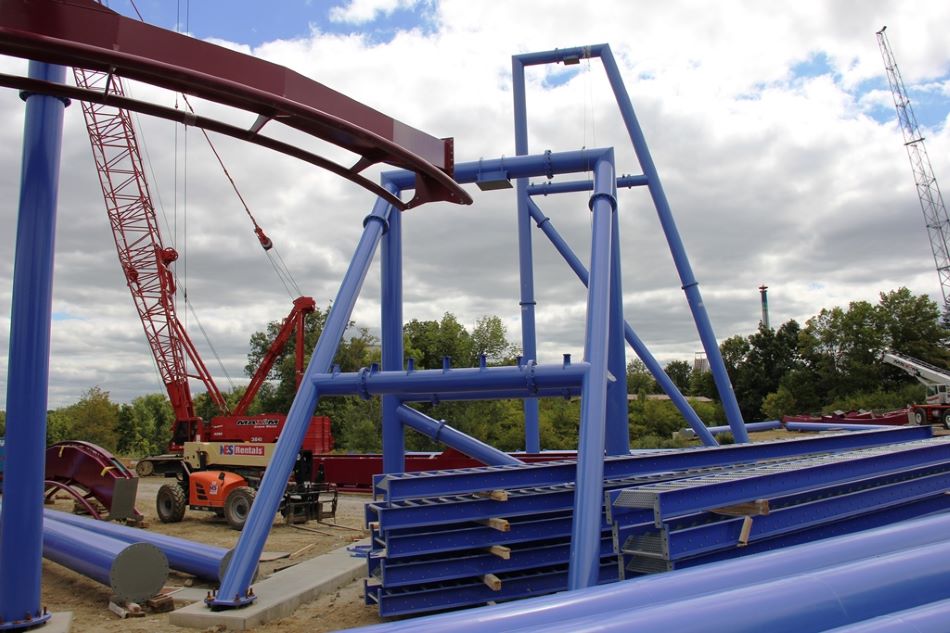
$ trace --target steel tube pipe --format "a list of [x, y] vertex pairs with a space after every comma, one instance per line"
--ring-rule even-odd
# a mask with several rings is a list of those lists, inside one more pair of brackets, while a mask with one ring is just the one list
[[[590, 172], [598, 160], [611, 150], [607, 148], [593, 148], [589, 149], [529, 155], [521, 155], [459, 163], [456, 164], [453, 178], [460, 183], [476, 183], [482, 175], [497, 172], [503, 172], [510, 178], [526, 178], [544, 176], [551, 174]], [[382, 178], [402, 191], [415, 189], [415, 173], [407, 170], [395, 170], [382, 173]]]
[[489, 466], [523, 464], [522, 460], [516, 458], [477, 439], [463, 433], [448, 425], [443, 421], [438, 421], [410, 407], [403, 405], [396, 410], [399, 420], [406, 425], [433, 439], [459, 451]]
[[568, 589], [579, 589], [597, 584], [600, 563], [599, 548], [601, 517], [603, 509], [603, 485], [606, 403], [608, 380], [609, 300], [610, 293], [612, 214], [616, 213], [616, 200], [613, 195], [614, 169], [612, 151], [606, 157], [598, 162], [594, 169], [595, 191], [590, 203], [593, 215], [590, 278], [588, 288], [585, 359], [591, 365], [582, 383], [581, 409], [576, 484], [568, 582]]
[[790, 431], [824, 431], [841, 430], [850, 431], [871, 430], [885, 428], [889, 425], [858, 424], [844, 423], [824, 423], [802, 422], [787, 422], [781, 425]]
[[[749, 423], [745, 423], [745, 428], [748, 433], [780, 429], [783, 428], [783, 424], [777, 420], [769, 421]], [[709, 433], [715, 435], [732, 431], [731, 427], [727, 425], [719, 425], [721, 426], [706, 427]], [[685, 435], [690, 436], [695, 434], [695, 430], [691, 428], [680, 431]]]
[[[381, 363], [383, 371], [402, 370], [404, 358], [403, 323], [402, 236], [401, 212], [391, 212], [388, 219], [388, 229], [382, 239], [381, 250]], [[405, 468], [405, 434], [396, 412], [401, 403], [397, 397], [386, 395], [381, 398], [382, 422], [382, 449], [383, 473], [394, 473], [403, 472]], [[394, 193], [398, 191], [394, 186], [384, 181], [383, 186]]]
[[[7, 510], [0, 518], [0, 628], [20, 628], [37, 625], [48, 619], [41, 606], [42, 544], [42, 508], [44, 472], [55, 233], [64, 108], [64, 101], [51, 96], [23, 93], [26, 107], [12, 293], [7, 382], [7, 412], [4, 498]], [[65, 67], [30, 61], [29, 78], [65, 84]]]
[[892, 613], [830, 630], [826, 633], [945, 633], [950, 619], [950, 599], [927, 604], [917, 607]]
[[717, 387], [727, 420], [732, 428], [736, 442], [745, 444], [749, 441], [731, 382], [729, 378], [695, 277], [656, 168], [619, 71], [609, 46], [604, 45], [597, 48], [640, 165], [649, 182], [648, 187], [676, 267]]
[[312, 355], [299, 389], [290, 408], [284, 428], [279, 437], [270, 463], [265, 472], [259, 489], [218, 592], [208, 604], [214, 609], [232, 608], [248, 604], [255, 599], [248, 590], [273, 520], [278, 508], [311, 418], [319, 398], [319, 393], [314, 385], [313, 376], [328, 371], [350, 319], [354, 305], [386, 225], [392, 206], [378, 198], [372, 212], [364, 221], [364, 230]]
[[[798, 633], [815, 633], [947, 598], [948, 590], [944, 582], [950, 572], [950, 542], [941, 542], [773, 580], [769, 582], [719, 591], [679, 601], [672, 594], [666, 601], [643, 608], [622, 608], [611, 613], [589, 612], [586, 616], [557, 624], [534, 624], [514, 630], [524, 633], [581, 633], [587, 631], [627, 633], [633, 621], [643, 631], [675, 631], [679, 633], [704, 633], [710, 630], [727, 630], [731, 633], [759, 633], [763, 631], [794, 631]], [[756, 608], [736, 609], [736, 605], [751, 601]]]
[[132, 544], [57, 521], [43, 521], [43, 556], [109, 587], [116, 596], [123, 600], [135, 602], [144, 601], [160, 592], [168, 577], [168, 562], [161, 550], [154, 545], [142, 542]]
[[714, 591], [758, 585], [780, 576], [798, 574], [928, 544], [944, 541], [950, 531], [950, 514], [941, 514], [746, 557], [713, 563], [684, 570], [647, 576], [612, 584], [453, 613], [448, 613], [354, 629], [360, 633], [480, 633], [487, 630], [510, 630], [531, 625], [550, 625], [582, 617], [591, 613], [605, 613], [693, 597]]
[[[554, 194], [580, 192], [589, 191], [593, 190], [593, 180], [579, 180], [581, 181], [559, 182], [544, 182], [537, 184], [530, 184], [527, 188], [527, 192], [529, 196], [533, 196], [540, 195], [545, 196]], [[631, 176], [630, 175], [617, 177], [616, 182], [616, 188], [630, 188], [648, 185], [648, 179], [642, 175]]]
[[[626, 377], [626, 363], [625, 322], [623, 308], [623, 290], [622, 285], [619, 213], [615, 209], [611, 215], [610, 270], [608, 341], [608, 370], [614, 379], [608, 382], [606, 400], [605, 425], [605, 451], [607, 455], [624, 455], [629, 453], [630, 444], [628, 391]], [[616, 200], [616, 188], [613, 180], [610, 184], [612, 197]]]
[[[527, 191], [528, 181], [526, 177], [519, 177], [516, 181], [516, 216], [519, 250], [520, 301], [522, 332], [522, 353], [524, 358], [530, 361], [537, 361], [537, 348], [533, 264], [533, 251], [528, 206], [529, 198]], [[512, 73], [514, 112], [515, 154], [519, 157], [526, 156], [529, 150], [528, 143], [526, 99], [524, 67], [513, 58], [512, 65]], [[525, 421], [525, 445], [528, 452], [540, 452], [539, 405], [537, 398], [526, 398], [523, 403], [523, 409]]]
[[143, 542], [154, 546], [161, 550], [167, 559], [170, 568], [216, 582], [224, 575], [224, 571], [230, 559], [229, 549], [195, 542], [188, 540], [104, 521], [98, 521], [58, 511], [47, 509], [44, 513], [45, 525], [54, 522], [64, 524], [131, 544]]
[[523, 395], [533, 395], [533, 390], [565, 388], [577, 386], [588, 369], [588, 364], [583, 362], [560, 365], [533, 365], [450, 369], [446, 370], [374, 371], [365, 368], [359, 372], [318, 374], [313, 376], [310, 381], [323, 396], [357, 394], [365, 396], [388, 395], [410, 396], [414, 394], [422, 395], [443, 392], [472, 393], [503, 390], [523, 390]]

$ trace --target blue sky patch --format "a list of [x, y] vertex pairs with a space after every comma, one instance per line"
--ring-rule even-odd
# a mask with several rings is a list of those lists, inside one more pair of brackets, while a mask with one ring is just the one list
[[[382, 14], [370, 22], [359, 24], [332, 22], [329, 16], [333, 8], [348, 5], [344, 0], [329, 2], [317, 0], [281, 0], [278, 11], [273, 4], [256, 0], [202, 0], [198, 2], [171, 2], [167, 0], [137, 0], [136, 5], [146, 22], [166, 29], [186, 31], [201, 39], [214, 37], [255, 47], [274, 40], [308, 37], [312, 26], [324, 33], [343, 34], [361, 34], [374, 43], [387, 43], [399, 32], [418, 28], [428, 33], [435, 30], [432, 5], [424, 1], [411, 8], [400, 8], [387, 15]], [[108, 4], [110, 8], [128, 17], [138, 18], [129, 0], [111, 0]]]

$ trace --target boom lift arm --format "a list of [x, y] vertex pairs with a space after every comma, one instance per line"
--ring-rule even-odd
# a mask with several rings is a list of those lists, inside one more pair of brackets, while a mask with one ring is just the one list
[[945, 370], [915, 358], [893, 352], [884, 352], [883, 358], [884, 362], [902, 369], [907, 373], [929, 388], [936, 389], [942, 386], [950, 386], [950, 371]]

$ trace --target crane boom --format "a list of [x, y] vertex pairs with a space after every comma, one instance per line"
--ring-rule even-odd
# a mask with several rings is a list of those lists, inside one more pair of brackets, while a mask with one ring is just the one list
[[[315, 301], [309, 297], [299, 297], [275, 340], [270, 347], [233, 415], [226, 401], [177, 315], [175, 308], [176, 284], [170, 266], [179, 257], [174, 248], [164, 246], [144, 169], [135, 129], [128, 110], [83, 100], [82, 108], [120, 264], [175, 415], [175, 426], [170, 448], [177, 452], [183, 442], [200, 438], [206, 422], [195, 412], [189, 381], [193, 378], [201, 381], [219, 413], [214, 428], [220, 428], [221, 424], [237, 423], [239, 417], [243, 417], [277, 358], [282, 352], [292, 332], [297, 331], [296, 369], [298, 377], [302, 374], [304, 317], [315, 310]], [[76, 86], [124, 97], [125, 90], [121, 78], [113, 74], [74, 67]], [[263, 234], [255, 222], [256, 233]]]
[[[144, 171], [135, 131], [129, 112], [119, 108], [83, 101], [82, 109], [120, 264], [177, 420], [201, 422], [194, 410], [186, 359], [189, 355], [196, 370], [194, 375], [201, 380], [217, 405], [227, 412], [226, 403], [203, 363], [195, 357], [194, 347], [177, 318], [175, 307], [175, 281], [169, 266], [179, 257], [175, 250], [164, 246]], [[121, 79], [108, 73], [74, 67], [76, 86], [123, 96], [125, 91]]]
[[902, 78], [885, 32], [886, 26], [876, 33], [904, 140], [904, 144], [910, 161], [921, 206], [941, 287], [945, 312], [950, 306], [950, 247], [947, 242], [950, 237], [950, 220], [924, 144], [924, 139], [922, 135]]

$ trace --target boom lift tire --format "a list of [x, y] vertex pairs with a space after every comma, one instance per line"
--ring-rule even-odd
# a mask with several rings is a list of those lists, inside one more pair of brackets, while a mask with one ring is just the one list
[[945, 429], [950, 430], [950, 411], [945, 411], [942, 415], [942, 419], [943, 425]]
[[166, 523], [180, 522], [183, 518], [187, 507], [187, 499], [184, 491], [178, 483], [172, 484], [165, 484], [160, 487], [156, 497], [156, 512], [161, 522]]
[[243, 486], [234, 489], [228, 495], [225, 501], [224, 508], [224, 516], [229, 526], [233, 529], [238, 531], [242, 530], [246, 521], [255, 497], [255, 490], [247, 486]]
[[914, 423], [919, 426], [925, 424], [926, 419], [924, 413], [921, 409], [914, 409], [913, 413], [914, 417]]

